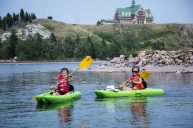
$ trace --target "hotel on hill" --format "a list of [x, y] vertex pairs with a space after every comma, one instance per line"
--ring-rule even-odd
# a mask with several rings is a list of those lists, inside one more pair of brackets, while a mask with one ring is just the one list
[[107, 20], [103, 19], [101, 20], [101, 24], [112, 24], [116, 23], [125, 24], [149, 24], [153, 23], [153, 16], [150, 9], [145, 10], [141, 5], [136, 5], [135, 0], [133, 0], [131, 6], [129, 7], [121, 8], [117, 8], [114, 15], [114, 19], [112, 20]]

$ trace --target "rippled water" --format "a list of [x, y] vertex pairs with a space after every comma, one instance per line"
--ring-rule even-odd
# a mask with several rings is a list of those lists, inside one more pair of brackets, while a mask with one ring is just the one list
[[51, 85], [55, 84], [57, 72], [63, 67], [67, 67], [72, 70], [76, 68], [79, 65], [76, 63], [54, 63], [50, 64], [20, 64], [16, 65], [6, 64], [0, 65], [0, 128], [7, 127], [5, 128], [14, 127], [33, 127], [40, 128], [74, 127], [87, 128], [94, 127], [118, 128], [116, 127], [126, 128], [130, 127], [137, 128], [153, 128], [157, 127], [186, 128], [192, 128], [193, 126], [192, 119], [193, 121], [193, 74], [187, 74], [153, 73], [152, 77], [148, 81], [150, 87], [164, 89], [166, 93], [162, 96], [146, 97], [119, 98], [105, 99], [97, 99], [94, 91], [97, 89], [104, 89], [106, 85], [118, 85], [126, 79], [130, 73], [107, 73], [85, 72], [78, 72], [73, 75], [75, 81], [73, 82], [74, 88], [82, 93], [82, 97], [78, 100], [64, 104], [54, 105], [43, 105], [37, 106], [32, 97], [47, 91]]

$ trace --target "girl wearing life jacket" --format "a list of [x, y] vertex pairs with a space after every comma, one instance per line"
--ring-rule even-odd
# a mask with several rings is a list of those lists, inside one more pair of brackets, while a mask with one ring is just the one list
[[58, 76], [57, 81], [57, 85], [51, 87], [51, 89], [57, 90], [56, 91], [56, 92], [52, 94], [57, 95], [63, 95], [68, 93], [72, 91], [74, 91], [74, 87], [68, 83], [72, 81], [73, 81], [72, 77], [67, 75], [69, 75], [69, 72], [67, 68], [62, 68], [59, 75]]
[[[140, 71], [138, 66], [134, 66], [132, 69], [132, 76], [127, 79], [123, 84], [123, 90], [129, 90], [140, 89], [144, 89], [145, 88], [143, 84], [142, 83], [142, 77], [141, 79], [139, 73]], [[128, 87], [125, 85], [129, 84], [132, 83], [132, 87]]]

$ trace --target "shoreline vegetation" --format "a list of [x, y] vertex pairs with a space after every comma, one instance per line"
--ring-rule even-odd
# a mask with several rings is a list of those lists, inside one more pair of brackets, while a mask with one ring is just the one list
[[0, 64], [15, 64], [13, 63], [18, 64], [22, 64], [22, 63], [26, 64], [30, 63], [28, 64], [35, 63], [46, 63], [44, 64], [49, 63], [70, 63], [71, 62], [76, 63], [80, 63], [78, 62], [82, 59], [68, 59], [66, 60], [31, 60], [33, 61], [29, 60], [21, 60], [23, 61], [19, 60], [18, 61], [10, 60], [0, 60]]

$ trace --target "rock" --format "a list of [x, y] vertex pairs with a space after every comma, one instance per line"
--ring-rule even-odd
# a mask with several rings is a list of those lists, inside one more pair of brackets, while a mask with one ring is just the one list
[[[161, 68], [171, 66], [175, 66], [185, 67], [189, 68], [189, 66], [193, 65], [193, 51], [191, 52], [183, 52], [179, 50], [180, 51], [161, 51], [157, 50], [155, 51], [150, 53], [143, 51], [139, 52], [138, 56], [134, 57], [131, 55], [126, 60], [124, 55], [120, 55], [120, 57], [115, 57], [111, 60], [103, 63], [98, 67], [98, 69], [110, 71], [126, 71], [126, 68], [129, 68], [135, 65], [141, 66], [144, 67], [152, 66], [156, 66], [156, 68], [160, 67]], [[171, 69], [167, 69], [166, 71], [171, 72], [177, 72], [176, 69], [172, 70]], [[186, 72], [188, 71], [184, 71], [182, 72]], [[181, 73], [181, 68], [180, 71]]]
[[[51, 34], [51, 32], [49, 31], [41, 25], [39, 24], [29, 24], [24, 27], [22, 28], [19, 28], [16, 32], [17, 37], [22, 40], [26, 40], [30, 35], [33, 37], [38, 33], [39, 34], [42, 36], [42, 39], [49, 39]], [[0, 34], [0, 37], [2, 41], [6, 41], [11, 35], [11, 33], [9, 32], [5, 33], [4, 32], [1, 36]]]

